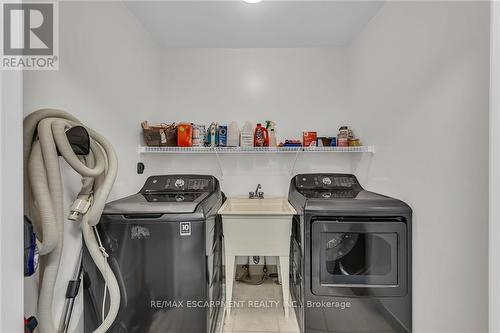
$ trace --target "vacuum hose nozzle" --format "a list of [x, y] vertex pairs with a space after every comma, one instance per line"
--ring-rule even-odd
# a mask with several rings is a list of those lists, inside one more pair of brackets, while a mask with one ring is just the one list
[[91, 206], [92, 204], [92, 196], [90, 195], [79, 195], [75, 201], [73, 203], [70, 209], [70, 212], [68, 218], [70, 220], [75, 221], [82, 215], [86, 214]]

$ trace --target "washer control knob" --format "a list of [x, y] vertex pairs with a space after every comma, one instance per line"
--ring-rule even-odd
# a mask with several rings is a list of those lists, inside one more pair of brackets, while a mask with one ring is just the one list
[[325, 177], [322, 179], [322, 183], [325, 185], [331, 185], [332, 182], [330, 178], [329, 177]]
[[185, 183], [183, 179], [177, 179], [175, 182], [175, 186], [176, 188], [180, 188], [184, 187]]

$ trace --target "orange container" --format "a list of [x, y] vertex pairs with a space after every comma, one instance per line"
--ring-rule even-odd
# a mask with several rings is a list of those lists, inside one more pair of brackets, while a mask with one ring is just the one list
[[177, 146], [182, 147], [191, 147], [192, 145], [192, 125], [187, 123], [180, 123], [177, 127]]

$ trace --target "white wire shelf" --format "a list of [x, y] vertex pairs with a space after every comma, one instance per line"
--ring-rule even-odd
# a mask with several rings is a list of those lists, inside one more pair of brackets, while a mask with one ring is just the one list
[[362, 146], [340, 147], [161, 147], [139, 146], [138, 151], [140, 153], [153, 153], [168, 154], [183, 153], [181, 154], [190, 153], [232, 153], [236, 154], [245, 153], [297, 153], [301, 152], [314, 153], [374, 153], [375, 149], [374, 146]]

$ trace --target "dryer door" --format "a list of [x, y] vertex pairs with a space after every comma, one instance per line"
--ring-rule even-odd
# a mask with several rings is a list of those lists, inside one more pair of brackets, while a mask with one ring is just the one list
[[348, 221], [328, 220], [318, 220], [313, 222], [311, 237], [311, 264], [312, 292], [317, 295], [346, 296], [404, 296], [407, 291], [407, 241], [406, 224], [402, 222], [366, 221], [366, 219], [353, 219]]

